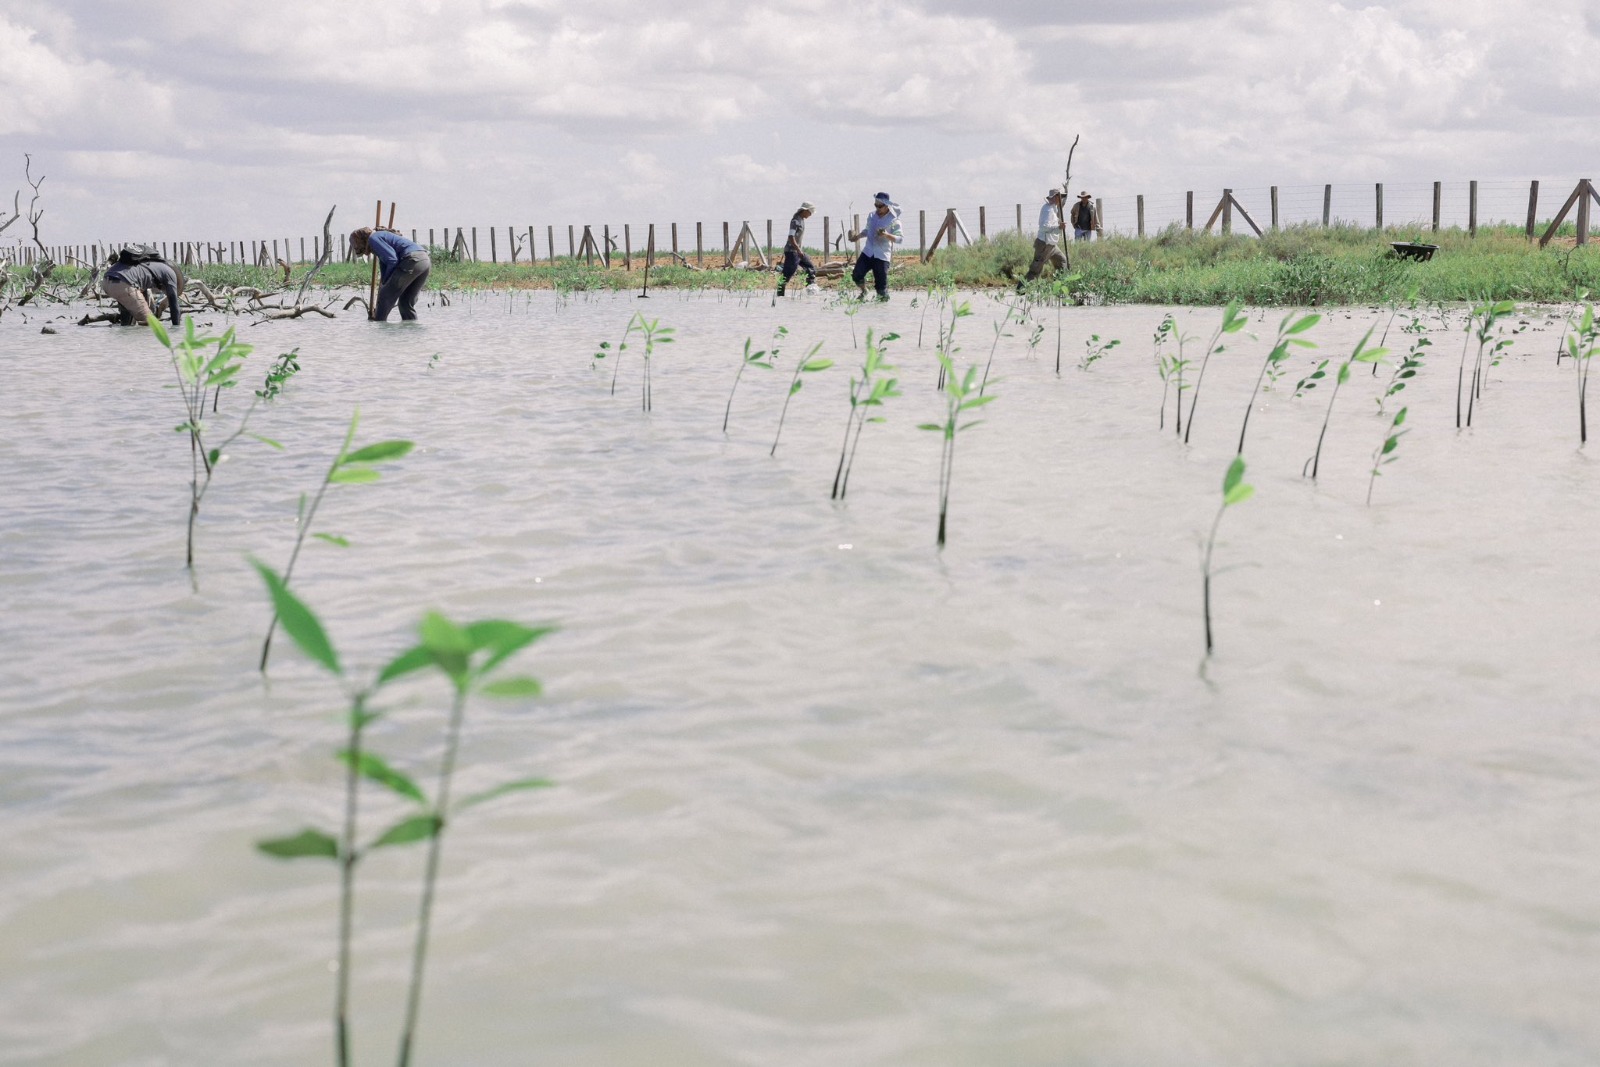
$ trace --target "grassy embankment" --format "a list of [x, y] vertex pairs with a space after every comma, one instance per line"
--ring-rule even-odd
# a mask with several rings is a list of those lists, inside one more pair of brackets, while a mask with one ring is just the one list
[[[1425, 230], [1299, 227], [1269, 233], [1263, 238], [1209, 235], [1173, 228], [1149, 238], [1119, 238], [1072, 246], [1072, 291], [1079, 300], [1110, 303], [1220, 305], [1236, 299], [1251, 305], [1325, 305], [1387, 302], [1403, 299], [1414, 289], [1419, 300], [1444, 302], [1489, 299], [1554, 302], [1572, 300], [1580, 290], [1600, 291], [1600, 245], [1575, 249], [1570, 235], [1542, 250], [1514, 227], [1481, 228], [1475, 238], [1458, 229], [1431, 234]], [[634, 257], [634, 270], [624, 271], [616, 255], [612, 271], [565, 259], [533, 266], [454, 261], [437, 249], [429, 287], [450, 290], [487, 289], [627, 290], [643, 285], [642, 255]], [[930, 263], [917, 263], [915, 255], [898, 257], [890, 288], [904, 291], [946, 285], [977, 289], [1007, 286], [1024, 273], [1033, 253], [1031, 237], [1010, 231], [967, 247], [939, 251]], [[688, 268], [659, 263], [650, 272], [651, 287], [762, 291], [775, 285], [775, 274], [757, 271]], [[209, 265], [191, 271], [210, 285], [249, 285], [276, 289], [282, 272], [237, 265]], [[317, 277], [317, 286], [365, 289], [370, 275], [367, 263], [332, 263]], [[1394, 258], [1388, 242], [1414, 239], [1441, 246], [1431, 262], [1421, 263]], [[823, 286], [853, 288], [848, 279], [823, 280]], [[296, 267], [293, 277], [296, 285], [306, 268]]]

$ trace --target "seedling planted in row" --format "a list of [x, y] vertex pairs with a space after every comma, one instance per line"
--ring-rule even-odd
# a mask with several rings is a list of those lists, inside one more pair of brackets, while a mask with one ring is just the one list
[[1281, 366], [1289, 357], [1293, 347], [1315, 348], [1315, 343], [1297, 336], [1316, 326], [1322, 316], [1318, 314], [1308, 314], [1295, 321], [1292, 311], [1280, 323], [1273, 346], [1263, 363], [1245, 411], [1236, 454], [1242, 454], [1249, 421], [1255, 400], [1260, 391], [1263, 381], [1270, 377], [1274, 379], [1281, 373]]
[[887, 399], [901, 395], [897, 388], [897, 379], [888, 374], [896, 369], [886, 361], [887, 345], [898, 338], [899, 334], [889, 333], [876, 341], [870, 328], [866, 336], [866, 353], [859, 379], [851, 377], [849, 398], [850, 408], [839, 461], [830, 499], [842, 500], [846, 497], [850, 473], [864, 426], [869, 422], [884, 422], [883, 416], [870, 413], [881, 407]]
[[1247, 500], [1254, 494], [1254, 487], [1242, 481], [1246, 466], [1243, 457], [1235, 455], [1225, 475], [1222, 486], [1222, 499], [1206, 541], [1202, 563], [1203, 579], [1203, 610], [1205, 645], [1205, 656], [1209, 659], [1214, 647], [1211, 613], [1211, 586], [1214, 573], [1212, 563], [1217, 531], [1222, 517], [1228, 508]]
[[822, 359], [814, 358], [824, 343], [819, 342], [813, 346], [802, 360], [798, 361], [791, 379], [780, 414], [780, 418], [769, 455], [774, 455], [780, 439], [790, 401], [794, 395], [800, 391], [803, 385], [802, 375], [819, 372], [832, 366], [834, 361], [830, 359]]
[[920, 424], [919, 429], [940, 433], [942, 437], [940, 476], [939, 481], [939, 513], [936, 544], [941, 551], [946, 542], [947, 515], [956, 441], [959, 433], [980, 424], [981, 420], [961, 422], [963, 414], [993, 401], [996, 397], [992, 394], [982, 394], [982, 383], [975, 384], [977, 369], [975, 365], [969, 366], [964, 376], [958, 377], [948, 356], [940, 352], [938, 357], [944, 366], [946, 377], [945, 395], [947, 407], [944, 422]]

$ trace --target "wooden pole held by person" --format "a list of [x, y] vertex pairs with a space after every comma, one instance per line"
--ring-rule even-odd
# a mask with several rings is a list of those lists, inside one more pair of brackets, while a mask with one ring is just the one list
[[[373, 254], [372, 259], [368, 301], [369, 320], [375, 320], [376, 296], [378, 280], [378, 264], [377, 257]], [[383, 203], [380, 198], [376, 203], [374, 229], [381, 227], [383, 218], [382, 213]]]

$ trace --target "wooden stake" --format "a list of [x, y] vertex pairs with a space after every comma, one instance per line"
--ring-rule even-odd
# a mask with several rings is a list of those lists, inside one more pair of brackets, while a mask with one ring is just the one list
[[[378, 279], [378, 263], [377, 258], [374, 254], [372, 258], [368, 308], [370, 321], [375, 319], [376, 294]], [[383, 203], [380, 198], [376, 203], [374, 228], [382, 227], [382, 213]]]
[[1536, 218], [1539, 190], [1539, 180], [1532, 180], [1530, 190], [1526, 222], [1526, 237], [1531, 240], [1534, 235], [1536, 224]]
[[1442, 182], [1436, 181], [1433, 184], [1432, 217], [1432, 231], [1436, 233], [1440, 231], [1441, 219], [1442, 191]]

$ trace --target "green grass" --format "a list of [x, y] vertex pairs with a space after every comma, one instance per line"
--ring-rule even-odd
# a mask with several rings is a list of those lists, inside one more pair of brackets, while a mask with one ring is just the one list
[[[1349, 226], [1298, 226], [1257, 237], [1206, 235], [1174, 226], [1148, 238], [1119, 237], [1071, 246], [1073, 291], [1082, 302], [1221, 306], [1235, 299], [1254, 306], [1307, 306], [1382, 303], [1405, 299], [1413, 290], [1422, 301], [1443, 302], [1476, 300], [1571, 301], [1579, 290], [1600, 291], [1600, 242], [1577, 250], [1571, 243], [1571, 231], [1543, 251], [1516, 227], [1482, 227], [1475, 238], [1458, 228], [1441, 232], [1395, 227], [1380, 231]], [[429, 288], [452, 290], [490, 289], [627, 290], [643, 286], [642, 254], [627, 271], [614, 254], [612, 270], [566, 258], [533, 266], [455, 261], [436, 248]], [[929, 263], [919, 263], [915, 251], [897, 258], [890, 288], [905, 292], [943, 285], [972, 289], [1008, 287], [1024, 274], [1032, 254], [1032, 236], [1009, 231], [964, 247], [939, 251]], [[650, 286], [668, 289], [767, 290], [776, 284], [775, 272], [689, 268], [659, 263], [650, 271]], [[188, 270], [212, 287], [247, 285], [271, 289], [281, 285], [281, 271], [219, 263]], [[317, 286], [365, 289], [371, 276], [368, 262], [329, 264], [318, 277]], [[1420, 263], [1394, 258], [1389, 242], [1415, 240], [1440, 245], [1432, 262]], [[56, 276], [64, 283], [83, 282], [82, 270], [61, 267]], [[821, 284], [854, 289], [848, 278]], [[297, 285], [306, 268], [295, 267], [292, 284]]]

